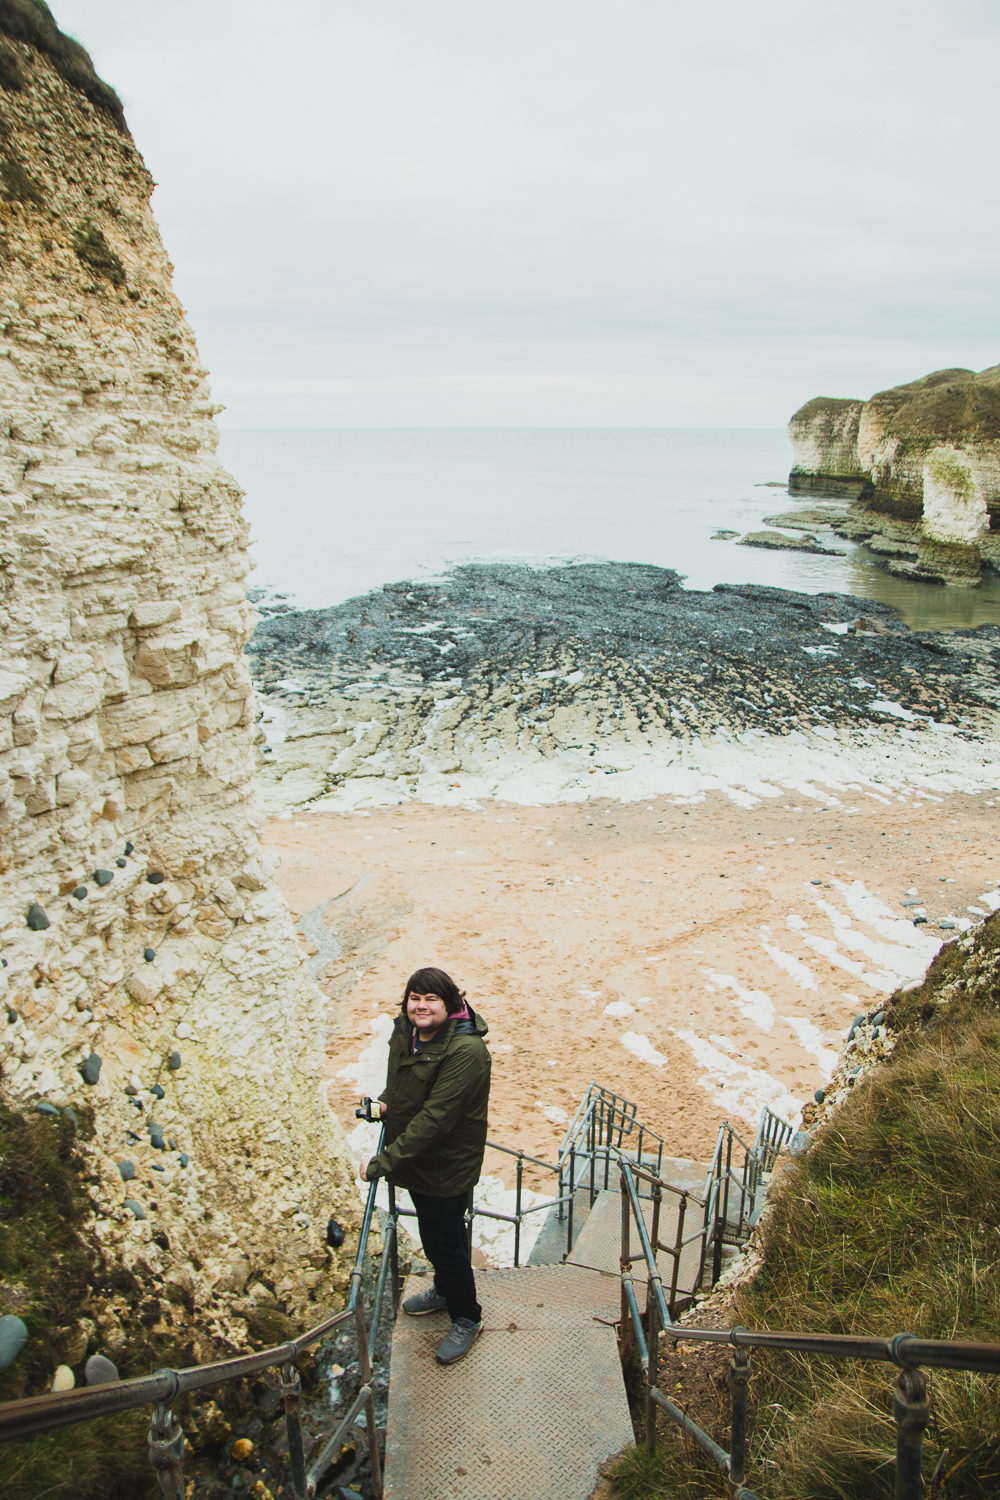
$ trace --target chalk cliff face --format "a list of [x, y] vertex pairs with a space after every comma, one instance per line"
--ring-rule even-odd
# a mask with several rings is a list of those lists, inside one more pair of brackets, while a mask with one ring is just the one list
[[916, 561], [890, 564], [895, 570], [948, 582], [977, 583], [982, 564], [1000, 568], [1000, 366], [977, 373], [964, 369], [942, 370], [905, 385], [878, 393], [866, 402], [833, 402], [820, 397], [801, 408], [789, 423], [795, 459], [790, 479], [791, 489], [845, 492], [848, 483], [861, 481], [848, 533], [860, 537], [877, 535], [918, 546]]
[[[69, 80], [40, 47], [0, 37], [0, 393], [0, 621], [3, 631], [0, 736], [0, 1093], [17, 1108], [93, 1106], [94, 1134], [82, 1147], [93, 1171], [94, 1235], [108, 1253], [239, 1343], [253, 1299], [268, 1296], [298, 1318], [346, 1280], [324, 1237], [330, 1212], [350, 1223], [355, 1198], [343, 1135], [319, 1090], [327, 1001], [307, 976], [291, 921], [258, 844], [254, 701], [242, 648], [255, 617], [244, 599], [247, 533], [238, 485], [217, 463], [213, 403], [149, 205], [152, 182], [120, 118]], [[114, 1354], [115, 1310], [96, 1309], [101, 1347]], [[127, 1185], [117, 1163], [135, 1165]]]
[[787, 427], [793, 447], [793, 465], [790, 476], [790, 490], [797, 491], [835, 493], [855, 498], [866, 488], [868, 476], [858, 460], [858, 426], [864, 403], [858, 400], [819, 397], [812, 400], [795, 413]]

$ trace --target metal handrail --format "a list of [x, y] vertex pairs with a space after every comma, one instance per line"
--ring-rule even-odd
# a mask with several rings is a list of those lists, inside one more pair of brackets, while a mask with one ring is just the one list
[[[921, 1466], [922, 1440], [929, 1416], [929, 1398], [921, 1366], [1000, 1375], [1000, 1345], [950, 1340], [924, 1340], [905, 1332], [886, 1338], [787, 1331], [752, 1330], [738, 1326], [728, 1330], [685, 1328], [673, 1321], [656, 1260], [657, 1236], [646, 1229], [632, 1164], [622, 1155], [619, 1160], [622, 1206], [622, 1355], [633, 1341], [646, 1374], [646, 1446], [652, 1452], [656, 1443], [656, 1409], [660, 1409], [707, 1453], [725, 1477], [733, 1500], [757, 1500], [745, 1486], [747, 1399], [750, 1348], [762, 1348], [894, 1364], [900, 1371], [895, 1383], [893, 1408], [896, 1425], [896, 1500], [918, 1500], [922, 1489]], [[728, 1453], [659, 1390], [656, 1381], [659, 1346], [662, 1341], [727, 1344], [734, 1350], [730, 1366], [731, 1400], [730, 1448]], [[632, 1278], [631, 1227], [634, 1220], [647, 1273], [647, 1298], [644, 1328]], [[721, 1159], [722, 1131], [713, 1166]]]
[[[655, 1143], [657, 1167], [661, 1166], [665, 1141], [637, 1119], [637, 1105], [592, 1080], [585, 1091], [560, 1145], [556, 1164], [491, 1140], [485, 1142], [488, 1148], [517, 1158], [514, 1214], [509, 1214], [470, 1203], [468, 1214], [469, 1225], [476, 1216], [515, 1224], [514, 1266], [519, 1267], [522, 1223], [529, 1215], [557, 1207], [560, 1221], [566, 1223], [566, 1255], [572, 1249], [576, 1191], [589, 1185], [585, 1182], [588, 1172], [591, 1207], [597, 1194], [597, 1170], [600, 1162], [604, 1164], [604, 1188], [608, 1187], [612, 1165], [625, 1137], [636, 1133], [636, 1160], [641, 1161], [644, 1144]], [[523, 1208], [523, 1174], [525, 1162], [559, 1177], [558, 1196], [527, 1208]], [[413, 1216], [410, 1210], [399, 1210], [404, 1216]]]
[[753, 1148], [754, 1153], [760, 1161], [763, 1171], [769, 1172], [785, 1143], [790, 1140], [795, 1131], [766, 1105], [762, 1109]]
[[[771, 1170], [780, 1151], [793, 1133], [792, 1128], [765, 1105], [762, 1109], [753, 1145], [749, 1144], [726, 1119], [721, 1123], [706, 1181], [704, 1196], [704, 1246], [703, 1269], [709, 1246], [713, 1249], [711, 1283], [718, 1281], [722, 1268], [722, 1254], [724, 1243], [742, 1244], [748, 1237], [757, 1217], [756, 1206], [765, 1177]], [[743, 1148], [742, 1170], [734, 1168], [733, 1156], [735, 1147]], [[733, 1202], [737, 1205], [734, 1219], [732, 1209]]]
[[[292, 1340], [259, 1352], [181, 1370], [163, 1369], [144, 1377], [59, 1393], [53, 1392], [0, 1404], [0, 1442], [24, 1439], [55, 1428], [152, 1404], [149, 1449], [162, 1500], [183, 1500], [183, 1432], [170, 1406], [182, 1394], [278, 1366], [281, 1370], [292, 1487], [296, 1500], [311, 1500], [320, 1477], [339, 1452], [340, 1441], [364, 1406], [366, 1414], [366, 1439], [375, 1498], [382, 1495], [382, 1475], [372, 1380], [375, 1340], [385, 1293], [390, 1277], [394, 1306], [400, 1294], [398, 1259], [398, 1210], [393, 1187], [389, 1186], [389, 1212], [383, 1231], [382, 1263], [373, 1298], [369, 1330], [360, 1288], [379, 1184], [374, 1180], [369, 1187], [350, 1283], [350, 1291], [344, 1308]], [[352, 1321], [355, 1329], [362, 1386], [346, 1416], [307, 1473], [299, 1414], [301, 1382], [293, 1361], [303, 1352], [340, 1325]], [[378, 1149], [384, 1145], [384, 1126]]]

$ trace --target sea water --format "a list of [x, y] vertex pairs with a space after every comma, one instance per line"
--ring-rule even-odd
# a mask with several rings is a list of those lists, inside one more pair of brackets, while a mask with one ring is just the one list
[[783, 429], [555, 428], [420, 429], [224, 430], [219, 456], [247, 492], [245, 506], [253, 539], [253, 587], [302, 609], [328, 606], [397, 580], [438, 578], [457, 562], [505, 560], [537, 565], [601, 559], [649, 563], [680, 572], [686, 588], [705, 590], [720, 582], [768, 584], [809, 593], [836, 591], [889, 603], [912, 628], [953, 628], [1000, 622], [1000, 581], [991, 578], [976, 590], [910, 583], [885, 574], [865, 548], [824, 533], [825, 544], [844, 550], [843, 558], [764, 550], [712, 538], [717, 530], [761, 530], [767, 517], [798, 508], [784, 488], [792, 453]]

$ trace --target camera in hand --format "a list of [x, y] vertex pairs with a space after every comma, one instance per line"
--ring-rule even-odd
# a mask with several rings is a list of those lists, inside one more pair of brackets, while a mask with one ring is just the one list
[[372, 1113], [373, 1100], [368, 1096], [361, 1099], [361, 1107], [355, 1110], [355, 1114], [356, 1118], [365, 1120], [369, 1123], [376, 1123], [379, 1117]]

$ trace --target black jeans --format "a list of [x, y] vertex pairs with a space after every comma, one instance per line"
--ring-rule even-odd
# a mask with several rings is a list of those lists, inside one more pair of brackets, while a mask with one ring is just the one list
[[438, 1293], [445, 1298], [452, 1321], [460, 1317], [475, 1323], [481, 1322], [482, 1310], [477, 1298], [464, 1215], [468, 1205], [468, 1193], [450, 1197], [436, 1197], [410, 1190], [410, 1196], [417, 1214], [421, 1242], [424, 1252], [434, 1268], [434, 1285]]

